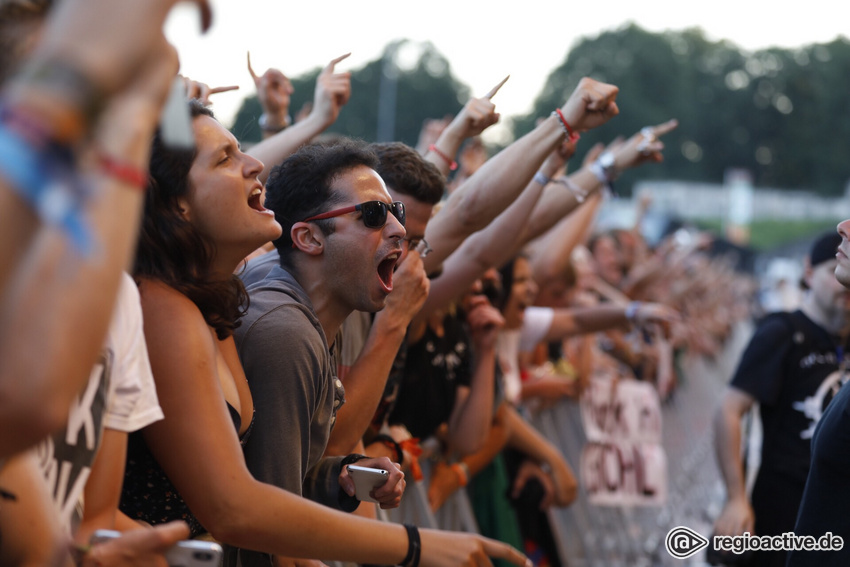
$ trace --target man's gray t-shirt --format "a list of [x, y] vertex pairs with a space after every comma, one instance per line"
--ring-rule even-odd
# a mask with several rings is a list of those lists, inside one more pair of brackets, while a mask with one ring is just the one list
[[[309, 298], [293, 276], [278, 265], [272, 268], [265, 278], [249, 286], [250, 307], [234, 335], [240, 359], [250, 386], [256, 413], [251, 435], [244, 449], [247, 464], [254, 478], [336, 508], [348, 508], [346, 497], [341, 500], [338, 479], [342, 457], [322, 458], [335, 418], [336, 411], [344, 402], [344, 390], [337, 376], [337, 354], [341, 340], [335, 340], [331, 350]], [[243, 553], [239, 553], [242, 565], [268, 564], [268, 554]], [[256, 563], [248, 557], [258, 555]]]

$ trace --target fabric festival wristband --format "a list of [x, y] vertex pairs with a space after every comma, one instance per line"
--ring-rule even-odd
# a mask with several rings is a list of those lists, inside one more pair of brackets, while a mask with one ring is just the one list
[[628, 304], [625, 310], [625, 316], [628, 321], [634, 322], [636, 315], [642, 304], [641, 302], [637, 301], [633, 301]]
[[12, 129], [3, 121], [0, 125], [0, 174], [5, 178], [16, 193], [33, 209], [44, 223], [60, 227], [66, 232], [76, 249], [86, 255], [92, 250], [91, 236], [84, 220], [82, 206], [88, 196], [88, 190], [73, 170], [74, 160], [70, 149], [51, 142], [47, 143], [44, 148], [37, 148], [26, 138]]
[[533, 180], [540, 185], [544, 187], [550, 183], [552, 179], [539, 171], [534, 174]]
[[378, 434], [373, 438], [372, 442], [380, 443], [391, 449], [394, 454], [394, 462], [401, 464], [403, 461], [404, 456], [403, 451], [399, 443], [396, 442], [390, 435], [384, 434]]

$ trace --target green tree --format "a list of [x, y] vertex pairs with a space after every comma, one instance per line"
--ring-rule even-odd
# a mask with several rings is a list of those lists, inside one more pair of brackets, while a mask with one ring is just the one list
[[625, 174], [617, 188], [629, 192], [634, 179], [650, 176], [719, 183], [728, 167], [750, 169], [757, 185], [784, 188], [811, 188], [824, 193], [841, 193], [847, 178], [843, 143], [850, 132], [850, 104], [842, 88], [850, 71], [850, 43], [844, 39], [799, 50], [770, 49], [748, 54], [729, 42], [709, 42], [699, 29], [654, 34], [632, 25], [580, 41], [568, 54], [563, 64], [552, 72], [530, 115], [513, 120], [515, 136], [529, 131], [538, 116], [544, 116], [561, 103], [583, 75], [618, 85], [621, 114], [604, 127], [584, 135], [581, 144], [585, 149], [597, 141], [608, 142], [618, 135], [631, 135], [645, 125], [658, 123], [673, 117], [680, 119], [680, 128], [664, 137], [666, 162]]
[[[583, 136], [578, 155], [597, 141], [608, 143], [618, 135], [630, 136], [644, 126], [678, 118], [681, 127], [664, 137], [666, 161], [625, 174], [616, 187], [628, 195], [635, 180], [650, 177], [720, 183], [727, 168], [745, 168], [751, 171], [757, 186], [812, 189], [824, 194], [841, 194], [848, 180], [846, 140], [850, 139], [850, 99], [846, 95], [846, 83], [850, 73], [850, 42], [845, 38], [792, 50], [774, 48], [749, 53], [726, 41], [709, 41], [699, 29], [654, 34], [631, 24], [578, 42], [568, 51], [562, 64], [551, 72], [529, 115], [509, 118], [515, 138], [533, 129], [537, 117], [546, 117], [572, 92], [581, 77], [588, 76], [620, 86], [618, 102], [622, 113], [608, 124]], [[330, 131], [374, 141], [381, 136], [415, 145], [423, 119], [456, 114], [468, 97], [468, 89], [452, 76], [448, 61], [429, 44], [417, 44], [402, 40], [389, 44], [382, 57], [352, 72], [352, 98]], [[261, 112], [255, 97], [246, 98], [232, 129], [241, 140], [260, 140], [256, 121]], [[319, 68], [293, 80], [292, 113], [311, 100]], [[378, 132], [379, 119], [394, 123], [392, 134]]]

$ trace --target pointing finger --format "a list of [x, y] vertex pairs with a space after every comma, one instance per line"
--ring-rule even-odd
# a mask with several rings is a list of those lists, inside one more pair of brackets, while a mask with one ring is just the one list
[[229, 86], [225, 86], [210, 88], [208, 94], [209, 95], [225, 92], [231, 91], [240, 89], [238, 85], [231, 85]]
[[347, 58], [352, 54], [349, 52], [330, 61], [323, 71], [326, 72], [332, 73], [334, 69], [335, 65]]
[[489, 99], [493, 99], [492, 98], [500, 89], [507, 81], [511, 77], [508, 74], [504, 79], [490, 90], [483, 98]]
[[482, 537], [484, 550], [487, 555], [491, 557], [506, 560], [516, 565], [526, 567], [531, 567], [532, 563], [526, 556], [511, 546], [507, 544]]
[[672, 119], [662, 124], [658, 125], [654, 127], [654, 134], [657, 136], [661, 136], [673, 130], [678, 127], [679, 124], [677, 119]]
[[255, 83], [257, 82], [259, 78], [258, 77], [254, 71], [251, 64], [250, 52], [247, 52], [247, 61], [249, 73], [250, 73]]

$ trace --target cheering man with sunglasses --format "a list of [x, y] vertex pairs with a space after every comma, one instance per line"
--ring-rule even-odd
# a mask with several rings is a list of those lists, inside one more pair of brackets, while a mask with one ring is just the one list
[[[388, 470], [388, 480], [371, 494], [385, 508], [398, 506], [405, 484], [402, 473], [387, 457], [361, 460], [358, 455], [322, 458], [338, 409], [344, 402], [344, 391], [336, 373], [341, 343], [340, 325], [353, 310], [381, 311], [393, 286], [393, 270], [401, 256], [406, 212], [401, 202], [393, 202], [380, 176], [376, 172], [377, 158], [366, 146], [352, 142], [304, 147], [272, 171], [268, 180], [265, 207], [272, 209], [284, 232], [275, 243], [281, 261], [264, 279], [249, 286], [250, 306], [235, 335], [237, 347], [255, 402], [255, 421], [244, 451], [248, 466], [255, 478], [343, 510], [353, 510], [358, 505], [345, 465], [360, 460], [358, 464]], [[240, 550], [241, 565], [269, 565], [269, 556]]]

